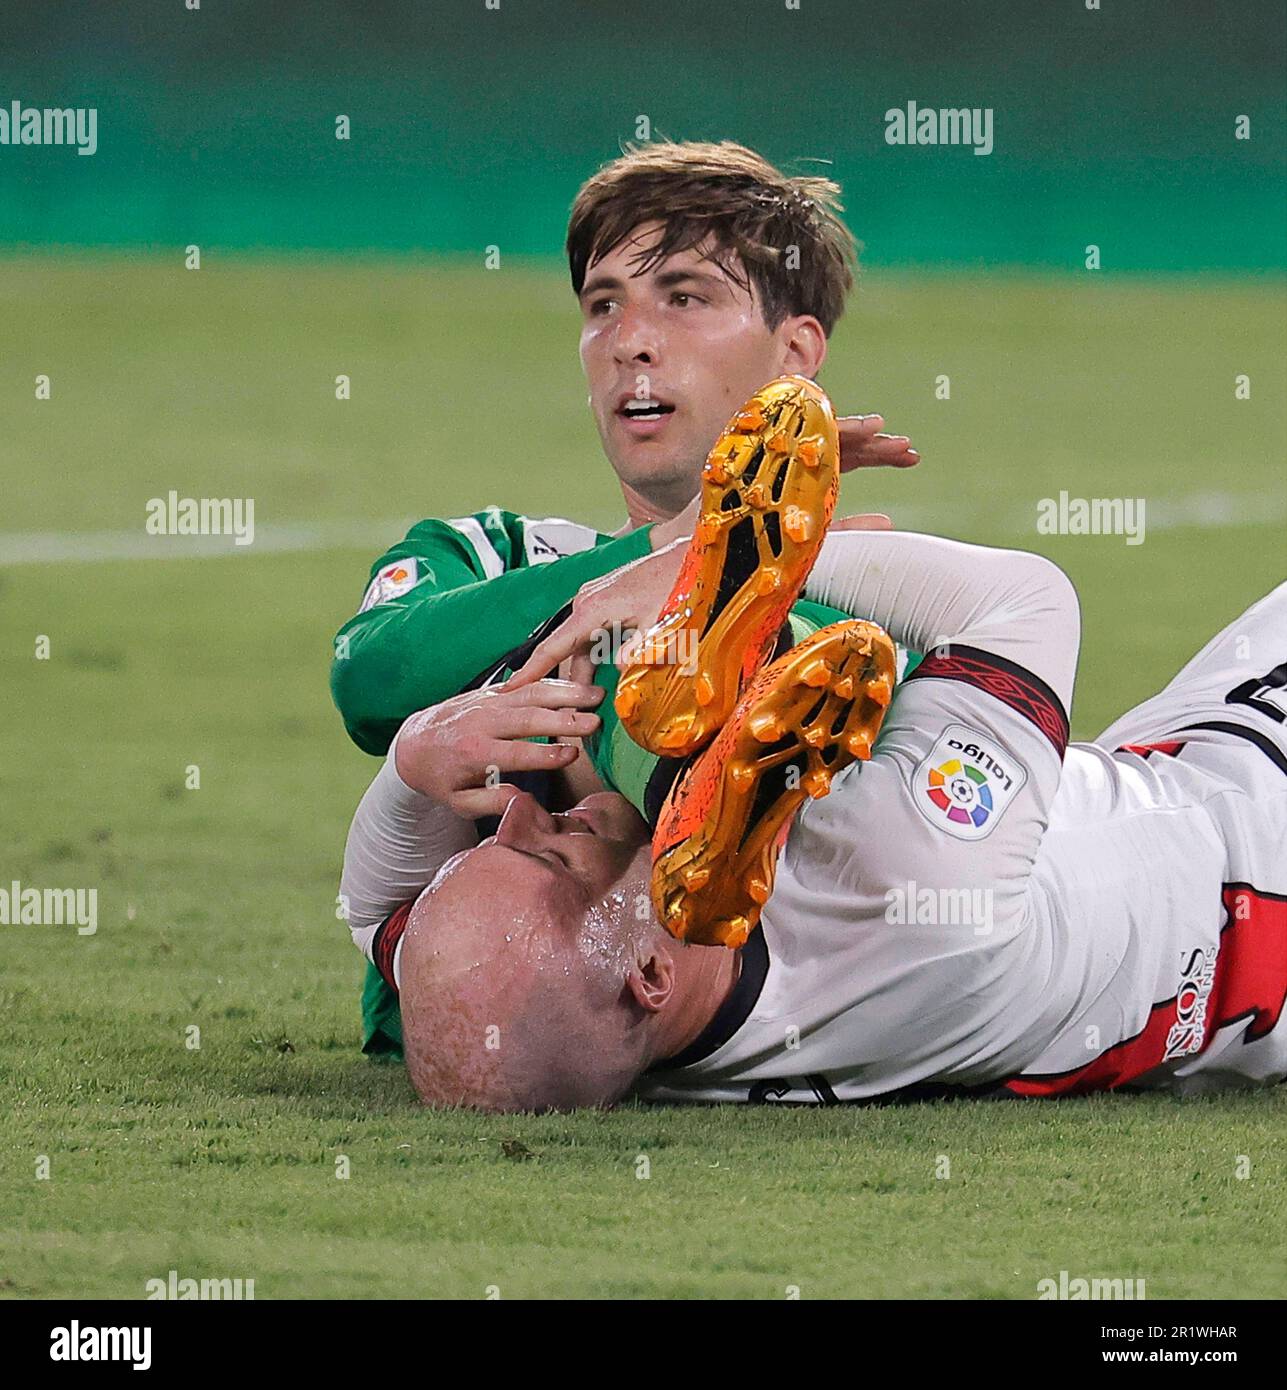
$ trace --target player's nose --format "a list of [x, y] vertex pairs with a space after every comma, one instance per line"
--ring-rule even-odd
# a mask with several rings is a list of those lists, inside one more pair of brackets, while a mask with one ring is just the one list
[[520, 790], [509, 802], [497, 828], [495, 842], [513, 848], [526, 849], [542, 842], [557, 832], [557, 827], [553, 817], [540, 804], [530, 792]]
[[656, 366], [659, 360], [659, 334], [655, 321], [643, 306], [627, 305], [621, 310], [613, 343], [613, 356], [618, 365], [626, 366], [633, 364]]

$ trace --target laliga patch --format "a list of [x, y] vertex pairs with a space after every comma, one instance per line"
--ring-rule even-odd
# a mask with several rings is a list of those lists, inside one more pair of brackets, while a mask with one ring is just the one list
[[917, 769], [913, 779], [913, 797], [920, 811], [932, 825], [959, 839], [970, 841], [984, 839], [993, 829], [1012, 800], [1024, 786], [1028, 776], [1026, 768], [994, 743], [962, 725], [949, 726]]
[[358, 613], [364, 612], [377, 605], [388, 602], [406, 593], [416, 584], [418, 577], [418, 565], [415, 557], [395, 561], [381, 568], [369, 584]]

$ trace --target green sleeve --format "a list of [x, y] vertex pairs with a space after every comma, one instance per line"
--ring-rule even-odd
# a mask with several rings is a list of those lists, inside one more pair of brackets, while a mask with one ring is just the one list
[[440, 520], [420, 522], [372, 567], [372, 577], [393, 560], [415, 557], [420, 575], [414, 587], [401, 596], [355, 615], [337, 633], [331, 675], [332, 696], [352, 739], [366, 752], [383, 755], [402, 721], [413, 711], [456, 695], [482, 671], [523, 642], [532, 631], [570, 601], [581, 585], [649, 553], [650, 529], [642, 528], [569, 556], [487, 577], [472, 546], [457, 529]]

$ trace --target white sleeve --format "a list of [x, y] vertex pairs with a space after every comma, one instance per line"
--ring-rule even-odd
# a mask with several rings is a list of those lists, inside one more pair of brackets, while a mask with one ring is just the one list
[[1071, 704], [1080, 633], [1078, 604], [1071, 582], [1053, 562], [1027, 552], [980, 547], [937, 537], [902, 532], [844, 531], [829, 533], [804, 590], [808, 598], [874, 620], [897, 641], [924, 654], [954, 642], [976, 647], [1017, 664], [1049, 684], [1067, 710]]
[[370, 958], [374, 932], [391, 911], [418, 896], [449, 857], [478, 843], [473, 823], [458, 816], [443, 805], [409, 787], [398, 774], [395, 763], [396, 737], [383, 764], [359, 804], [348, 834], [340, 889], [342, 909], [356, 945]]
[[[1057, 565], [1032, 554], [977, 547], [930, 536], [891, 532], [839, 532], [828, 536], [806, 587], [807, 596], [875, 620], [897, 640], [925, 654], [920, 666], [897, 689], [870, 759], [841, 775], [832, 796], [801, 810], [786, 863], [814, 899], [836, 894], [871, 905], [867, 916], [885, 927], [882, 905], [889, 890], [983, 891], [992, 913], [987, 941], [996, 947], [1022, 931], [1031, 909], [1030, 878], [1060, 783], [1080, 633], [1077, 593]], [[949, 924], [948, 932], [928, 935], [929, 950], [955, 950], [960, 931]]]

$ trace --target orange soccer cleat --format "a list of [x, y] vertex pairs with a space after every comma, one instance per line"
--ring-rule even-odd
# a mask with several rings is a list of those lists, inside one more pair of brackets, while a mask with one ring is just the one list
[[766, 660], [818, 554], [834, 511], [839, 485], [838, 432], [830, 401], [816, 384], [802, 377], [784, 376], [757, 391], [726, 427], [704, 464], [700, 515], [686, 560], [657, 623], [641, 636], [637, 658], [622, 674], [613, 704], [634, 742], [661, 756], [685, 757], [708, 744], [729, 717], [741, 693]]
[[672, 788], [664, 804], [653, 838], [652, 902], [659, 920], [673, 936], [690, 942], [740, 947], [754, 928], [772, 889], [777, 857], [793, 816], [805, 799], [826, 795], [834, 775], [855, 760], [869, 758], [896, 680], [895, 648], [888, 634], [874, 623], [852, 620], [822, 628], [758, 674], [713, 743], [694, 760]]

